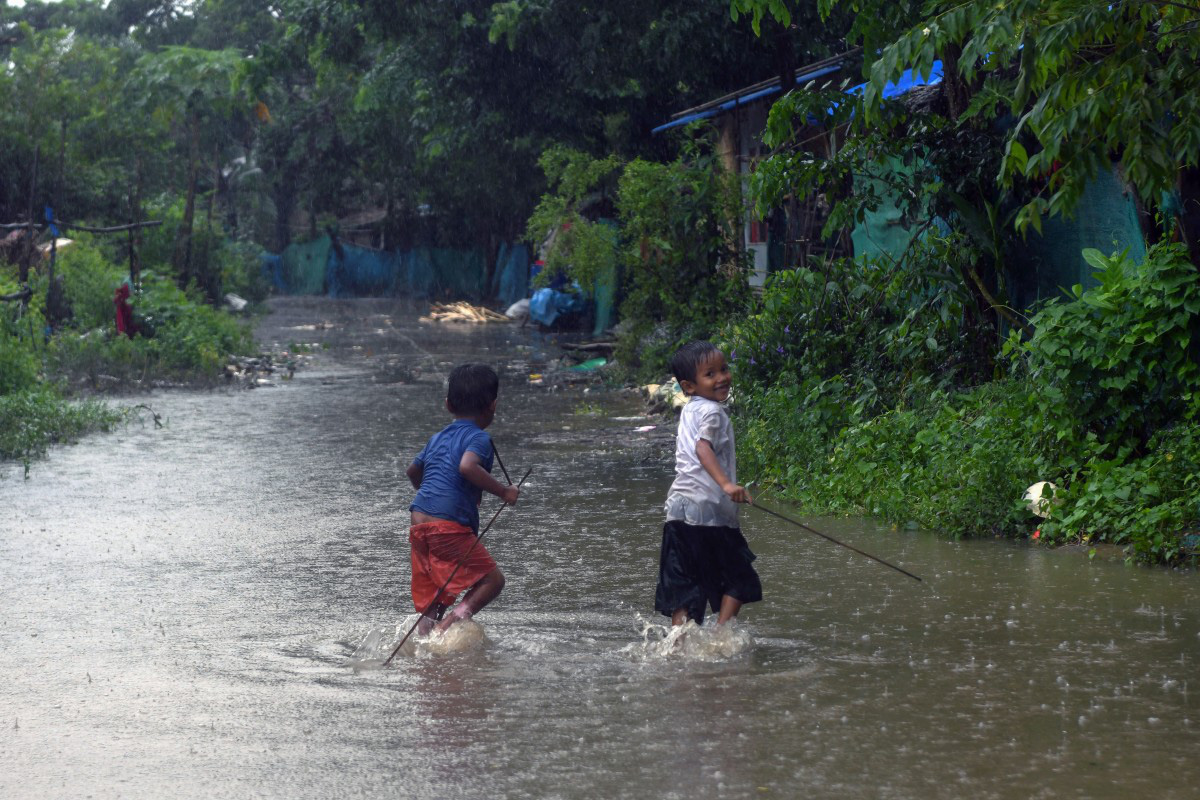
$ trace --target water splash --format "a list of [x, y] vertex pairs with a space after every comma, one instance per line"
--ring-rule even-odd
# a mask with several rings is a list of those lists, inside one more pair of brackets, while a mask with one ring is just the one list
[[641, 642], [628, 645], [620, 651], [636, 660], [653, 661], [669, 659], [677, 659], [713, 662], [731, 659], [747, 651], [754, 643], [752, 636], [733, 619], [724, 625], [717, 625], [712, 617], [702, 627], [691, 620], [679, 626], [666, 625], [648, 621], [638, 614], [638, 619], [642, 626]]
[[[475, 620], [466, 620], [456, 623], [444, 632], [435, 632], [423, 637], [413, 633], [396, 654], [396, 658], [415, 658], [425, 656], [441, 656], [473, 650], [487, 641], [484, 628]], [[417, 621], [417, 614], [411, 614], [394, 626], [383, 626], [370, 629], [364, 636], [348, 660], [348, 665], [355, 670], [382, 668], [384, 663], [395, 649], [397, 644]]]

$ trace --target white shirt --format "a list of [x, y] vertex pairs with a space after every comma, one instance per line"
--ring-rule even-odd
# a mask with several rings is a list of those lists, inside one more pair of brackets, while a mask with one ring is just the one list
[[736, 483], [736, 458], [732, 426], [725, 408], [713, 400], [693, 396], [683, 408], [678, 426], [676, 454], [676, 477], [670, 488], [665, 506], [667, 521], [679, 520], [691, 525], [738, 527], [738, 507], [703, 467], [696, 453], [696, 445], [702, 438], [712, 445], [718, 463], [729, 479]]

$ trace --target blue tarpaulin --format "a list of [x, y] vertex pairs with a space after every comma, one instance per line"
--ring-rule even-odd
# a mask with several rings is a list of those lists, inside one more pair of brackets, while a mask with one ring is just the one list
[[582, 311], [586, 305], [582, 295], [574, 293], [564, 293], [548, 287], [544, 287], [535, 291], [530, 302], [530, 318], [541, 325], [552, 326], [561, 315]]
[[523, 244], [512, 245], [504, 244], [500, 247], [493, 278], [492, 294], [506, 306], [528, 296], [529, 288], [531, 258], [529, 248]]

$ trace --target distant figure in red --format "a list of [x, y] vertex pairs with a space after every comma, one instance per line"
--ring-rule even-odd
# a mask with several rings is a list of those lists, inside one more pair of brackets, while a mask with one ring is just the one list
[[114, 302], [116, 309], [116, 327], [118, 332], [132, 338], [137, 331], [133, 316], [133, 310], [129, 300], [131, 292], [128, 282], [124, 282], [115, 290]]

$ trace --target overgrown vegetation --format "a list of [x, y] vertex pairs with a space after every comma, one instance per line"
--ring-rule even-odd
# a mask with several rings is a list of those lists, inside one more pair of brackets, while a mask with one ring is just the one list
[[587, 289], [603, 279], [619, 280], [623, 329], [615, 353], [632, 381], [657, 376], [670, 353], [683, 341], [714, 335], [730, 315], [746, 307], [749, 298], [745, 254], [739, 251], [741, 200], [736, 177], [719, 168], [709, 143], [698, 134], [688, 139], [680, 156], [669, 164], [636, 159], [623, 164], [613, 158], [593, 159], [584, 153], [563, 148], [549, 150], [541, 161], [551, 187], [531, 217], [526, 236], [534, 244], [546, 241], [546, 274], [561, 272]]
[[96, 399], [69, 401], [49, 387], [36, 387], [9, 393], [0, 393], [0, 459], [18, 460], [23, 463], [27, 474], [32, 460], [44, 455], [50, 444], [73, 442], [87, 433], [111, 430], [124, 416]]
[[[729, 327], [726, 337], [738, 369], [743, 471], [815, 511], [870, 514], [955, 535], [1028, 535], [1037, 528], [1041, 542], [1125, 545], [1136, 559], [1168, 563], [1185, 556], [1184, 535], [1200, 529], [1200, 505], [1197, 501], [1200, 389], [1197, 361], [1200, 285], [1181, 245], [1162, 245], [1139, 266], [1123, 256], [1088, 252], [1100, 285], [1048, 303], [1029, 320], [1036, 334], [1025, 342], [1015, 330], [1008, 341], [1007, 376], [987, 381], [955, 369], [955, 359], [972, 348], [959, 340], [955, 314], [941, 315], [929, 285], [896, 272], [883, 291], [862, 282], [863, 274], [881, 276], [884, 270], [850, 262], [830, 281], [811, 271], [782, 272], [767, 290], [759, 313]], [[1036, 519], [1021, 498], [1027, 485], [1049, 479], [1058, 486], [1049, 520]]]
[[[815, 509], [866, 512], [959, 535], [1036, 533], [1040, 542], [1114, 542], [1140, 560], [1171, 563], [1187, 555], [1184, 535], [1200, 528], [1194, 471], [1200, 319], [1200, 217], [1198, 72], [1200, 9], [1177, 3], [1064, 0], [999, 3], [857, 3], [846, 41], [863, 45], [865, 91], [795, 91], [773, 106], [765, 138], [772, 154], [756, 169], [751, 194], [761, 213], [788, 197], [820, 195], [831, 204], [825, 235], [858, 223], [881, 202], [877, 186], [891, 191], [917, 235], [907, 252], [888, 263], [840, 262], [781, 276], [766, 290], [761, 310], [726, 331], [747, 387], [739, 402], [748, 462], [765, 480]], [[1040, 228], [1045, 217], [1071, 213], [1089, 182], [1115, 162], [1143, 203], [1146, 238], [1180, 242], [1151, 248], [1142, 265], [1119, 253], [1083, 252], [1097, 282], [1031, 310], [1014, 308], [1007, 285], [1026, 268], [1020, 256], [1020, 233]], [[910, 68], [928, 78], [937, 60], [944, 73], [936, 104], [918, 112], [884, 98], [884, 86]], [[812, 11], [809, 3], [732, 0], [734, 15], [747, 14], [753, 27]], [[1024, 486], [1047, 479], [1059, 486], [1047, 520], [1039, 522], [1020, 499]], [[840, 147], [816, 154], [810, 122], [816, 118], [841, 131]], [[823, 0], [816, 6], [827, 21], [847, 3]]]
[[[249, 352], [252, 345], [248, 323], [206, 303], [198, 290], [181, 291], [173, 280], [151, 271], [144, 272], [142, 290], [132, 296], [133, 317], [139, 333], [131, 337], [116, 332], [114, 290], [127, 279], [124, 266], [114, 263], [104, 246], [84, 238], [63, 248], [55, 266], [65, 294], [57, 328], [48, 325], [45, 310], [48, 276], [42, 269], [32, 274], [33, 301], [26, 307], [14, 302], [0, 305], [0, 459], [20, 459], [27, 467], [52, 444], [72, 441], [89, 432], [109, 430], [125, 416], [99, 400], [81, 393], [135, 391], [164, 383], [211, 384], [220, 379], [227, 355]], [[0, 295], [16, 289], [14, 267], [0, 268]]]

